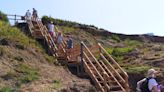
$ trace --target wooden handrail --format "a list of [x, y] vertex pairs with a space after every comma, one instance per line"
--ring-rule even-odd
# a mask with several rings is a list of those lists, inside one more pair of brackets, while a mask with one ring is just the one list
[[[126, 92], [124, 88], [123, 89], [123, 85], [120, 84], [120, 83], [110, 71], [109, 71], [111, 75], [114, 79], [124, 92]], [[112, 70], [113, 71], [118, 75], [118, 78], [119, 76], [124, 83], [125, 83], [125, 80], [121, 77], [120, 76], [118, 73], [113, 67], [110, 63], [108, 63], [110, 67]], [[104, 60], [107, 62], [109, 61], [104, 57], [105, 56], [101, 53], [100, 55], [103, 59]]]
[[34, 27], [31, 21], [29, 21], [31, 20], [27, 21], [27, 23], [29, 26], [30, 33], [34, 32], [33, 31], [32, 28], [34, 28]]
[[[104, 83], [104, 79], [98, 71], [96, 67], [94, 66], [92, 62], [86, 54], [87, 53], [83, 52], [84, 55], [91, 65], [98, 75], [103, 82], [104, 85], [107, 86], [105, 82]], [[99, 83], [98, 82], [98, 84], [99, 84]], [[102, 89], [102, 88], [101, 87], [101, 89]]]
[[10, 14], [6, 14], [7, 16], [11, 16], [22, 17], [22, 15], [18, 15], [14, 14], [16, 15]]
[[84, 63], [84, 67], [87, 67], [85, 68], [87, 73], [89, 72], [90, 77], [91, 75], [92, 80], [96, 80], [94, 81], [98, 84], [98, 88], [103, 92], [104, 92], [104, 90], [96, 78], [96, 76], [90, 68], [86, 62], [85, 59], [83, 59]]
[[[58, 56], [57, 53], [54, 52], [57, 50], [57, 48], [54, 42], [54, 41], [48, 32], [46, 28], [44, 28], [44, 25], [42, 24], [42, 22], [37, 19], [35, 21], [39, 27], [39, 29], [42, 35], [45, 39], [48, 44], [50, 44], [50, 45], [48, 45], [51, 50], [50, 50], [52, 52], [53, 55], [55, 54], [55, 56]], [[28, 23], [30, 27], [31, 26], [31, 24], [33, 25], [31, 21], [32, 21], [32, 20], [26, 20], [27, 22], [31, 22], [31, 23]], [[48, 36], [50, 39], [48, 39]], [[34, 20], [33, 20], [34, 21]]]
[[104, 56], [101, 52], [100, 55], [103, 59], [104, 59], [106, 63], [110, 68], [111, 70], [112, 68], [112, 72], [113, 70], [117, 77], [118, 75], [119, 78], [119, 80], [120, 78], [122, 82], [126, 83], [126, 82], [123, 78], [115, 69]]
[[[98, 65], [99, 69], [101, 69], [101, 73], [106, 71], [103, 69], [103, 67], [98, 63], [97, 59], [95, 57], [88, 48], [82, 41], [81, 43], [87, 51], [91, 56], [93, 58], [95, 63]], [[106, 86], [106, 89], [110, 89], [110, 87], [108, 86], [108, 84], [105, 82], [103, 80], [105, 86]], [[82, 52], [85, 53], [85, 52]], [[84, 50], [83, 51], [84, 51]], [[104, 79], [103, 79], [104, 80]]]
[[121, 69], [121, 71], [124, 75], [128, 77], [127, 73], [122, 69], [119, 65], [109, 54], [101, 45], [99, 42], [98, 44], [102, 51], [103, 50], [104, 51], [107, 56], [108, 56], [112, 63], [113, 62], [116, 66], [116, 68], [117, 66], [120, 71]]
[[47, 29], [46, 26], [43, 25], [41, 21], [40, 20], [41, 27], [42, 25], [42, 29], [46, 34], [47, 36], [48, 34], [55, 48], [55, 50], [59, 50], [58, 49], [55, 43], [50, 34], [49, 34]]
[[88, 48], [84, 43], [85, 42], [81, 42], [81, 43], [85, 48], [87, 51], [91, 56], [94, 60], [94, 61], [98, 62], [96, 58], [95, 57]]
[[128, 85], [129, 87], [128, 82], [128, 75], [119, 65], [109, 54], [101, 45], [102, 44], [98, 43], [100, 50], [101, 51], [105, 52], [105, 53], [113, 64], [120, 70], [123, 75], [120, 74], [120, 76], [122, 76], [125, 80], [126, 86], [125, 87], [127, 88], [125, 88], [127, 92], [129, 92], [129, 90]]

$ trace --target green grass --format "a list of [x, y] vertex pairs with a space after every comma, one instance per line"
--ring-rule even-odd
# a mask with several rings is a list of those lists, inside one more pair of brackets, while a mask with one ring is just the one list
[[75, 28], [73, 27], [64, 26], [60, 26], [60, 28], [61, 28], [63, 33], [71, 33], [75, 31]]
[[49, 56], [48, 54], [44, 54], [45, 59], [50, 63], [55, 63], [57, 61], [56, 58], [52, 57], [54, 56]]
[[38, 71], [34, 68], [26, 65], [24, 64], [20, 64], [17, 69], [18, 72], [23, 74], [18, 78], [18, 80], [20, 84], [27, 83], [31, 82], [38, 79], [39, 77]]
[[14, 92], [14, 90], [10, 87], [7, 86], [5, 87], [0, 88], [0, 92]]
[[105, 48], [105, 49], [116, 61], [120, 62], [124, 59], [124, 55], [132, 51], [134, 49], [129, 47], [125, 47], [123, 48]]
[[53, 84], [54, 89], [59, 90], [62, 86], [61, 81], [59, 80], [55, 80], [54, 79]]
[[111, 38], [116, 41], [119, 42], [121, 41], [120, 38], [116, 35], [112, 34]]
[[4, 39], [3, 40], [8, 42], [10, 44], [11, 44], [10, 42], [15, 43], [17, 48], [20, 49], [24, 49], [28, 47], [36, 48], [37, 49], [42, 47], [40, 46], [39, 48], [39, 44], [34, 40], [28, 37], [24, 34], [23, 35], [23, 31], [22, 33], [18, 28], [14, 27], [12, 27], [8, 24], [2, 21], [0, 21], [0, 39]]
[[112, 52], [112, 55], [117, 56], [122, 56], [132, 51], [133, 49], [134, 48], [125, 47], [123, 48], [114, 48]]
[[123, 56], [112, 56], [115, 61], [116, 59], [116, 62], [121, 63], [122, 63], [122, 62], [124, 58]]
[[[10, 45], [10, 44], [14, 43], [15, 47], [19, 49], [23, 50], [30, 47], [31, 48], [37, 49], [35, 51], [41, 52], [44, 56], [48, 62], [53, 62], [56, 60], [53, 57], [49, 56], [45, 53], [45, 51], [41, 45], [36, 41], [35, 40], [28, 37], [24, 34], [18, 29], [16, 27], [12, 27], [8, 24], [6, 22], [0, 21], [0, 44], [2, 44], [2, 40], [3, 38], [3, 42], [4, 42]], [[0, 56], [4, 55], [5, 53], [5, 52], [1, 46], [0, 48]], [[22, 58], [20, 57], [16, 57], [13, 59], [19, 60], [17, 61], [22, 61]], [[74, 29], [70, 29], [68, 30], [72, 30]]]
[[135, 47], [142, 44], [140, 43], [142, 42], [140, 42], [136, 40], [134, 40], [126, 39], [125, 41], [124, 39], [124, 44], [129, 47]]
[[148, 69], [150, 69], [152, 67], [144, 65], [142, 66], [137, 66], [127, 65], [123, 67], [128, 73], [146, 73]]
[[110, 54], [112, 54], [114, 48], [105, 48], [106, 51]]

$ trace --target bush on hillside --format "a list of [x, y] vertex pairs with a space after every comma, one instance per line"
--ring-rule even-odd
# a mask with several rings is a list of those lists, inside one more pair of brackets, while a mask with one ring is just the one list
[[[26, 47], [30, 45], [31, 46], [35, 46], [36, 42], [36, 41], [33, 40], [24, 35], [19, 29], [15, 27], [11, 27], [8, 23], [1, 21], [0, 22], [0, 40], [6, 41], [6, 44], [10, 43], [11, 44], [10, 42], [14, 42], [18, 44], [15, 45], [19, 45], [20, 48], [20, 45], [24, 47]], [[0, 41], [1, 42], [3, 41]]]
[[128, 48], [124, 47], [126, 48], [114, 48], [112, 52], [112, 55], [117, 56], [122, 56], [132, 51], [134, 49], [132, 48]]
[[124, 42], [126, 46], [135, 46], [133, 47], [140, 45], [142, 43], [136, 40], [125, 39]]
[[45, 16], [42, 17], [42, 21], [45, 25], [46, 24], [50, 22], [51, 22], [52, 20], [55, 25], [64, 26], [74, 27], [77, 23], [75, 22], [68, 21], [59, 19], [55, 19], [51, 17]]
[[73, 27], [77, 27], [83, 29], [98, 29], [98, 27], [96, 27], [93, 25], [80, 24], [80, 23], [70, 21], [66, 20], [56, 19], [51, 17], [45, 16], [42, 17], [42, 22], [45, 24], [49, 23], [50, 21], [54, 21], [52, 22], [56, 25], [62, 26]]
[[7, 15], [0, 11], [0, 20], [3, 21], [8, 22], [8, 20]]
[[59, 28], [61, 28], [63, 33], [70, 33], [75, 31], [75, 28], [73, 27], [62, 26]]
[[116, 41], [119, 42], [121, 41], [120, 38], [116, 35], [112, 34], [111, 38]]
[[0, 87], [0, 92], [16, 92], [10, 87], [6, 86], [1, 88]]
[[144, 65], [142, 66], [137, 66], [127, 65], [122, 67], [129, 73], [140, 73], [144, 74], [146, 72], [148, 72], [146, 71], [152, 67]]

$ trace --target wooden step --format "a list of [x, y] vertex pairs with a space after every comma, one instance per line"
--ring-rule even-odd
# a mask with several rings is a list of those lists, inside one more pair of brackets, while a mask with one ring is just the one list
[[110, 90], [113, 91], [120, 91], [121, 89], [121, 87], [119, 86], [110, 86]]
[[40, 33], [38, 33], [32, 32], [32, 36], [37, 39], [44, 39], [43, 35]]
[[67, 58], [58, 56], [57, 59], [58, 60], [62, 61], [67, 60], [65, 59]]
[[117, 82], [110, 80], [111, 81], [105, 81], [110, 85], [118, 85]]

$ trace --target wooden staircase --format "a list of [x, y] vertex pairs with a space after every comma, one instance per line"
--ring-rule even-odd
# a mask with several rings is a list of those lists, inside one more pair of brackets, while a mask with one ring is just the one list
[[30, 32], [32, 36], [33, 37], [37, 39], [45, 39], [43, 40], [47, 43], [50, 53], [55, 57], [56, 57], [59, 55], [55, 52], [58, 50], [56, 45], [54, 41], [48, 32], [47, 28], [45, 28], [47, 27], [43, 25], [41, 21], [37, 20], [39, 21], [35, 21], [29, 20], [27, 22]]
[[[33, 37], [37, 39], [44, 39], [47, 44], [52, 55], [58, 59], [60, 62], [60, 60], [64, 62], [65, 60], [65, 64], [68, 65], [79, 65], [82, 67], [83, 71], [87, 73], [90, 76], [96, 87], [96, 88], [102, 92], [130, 92], [128, 82], [128, 76], [127, 74], [119, 65], [106, 51], [101, 45], [101, 44], [96, 45], [98, 46], [88, 48], [83, 41], [82, 43], [81, 41], [81, 45], [74, 46], [71, 50], [72, 51], [69, 51], [66, 49], [67, 45], [66, 46], [66, 41], [63, 39], [62, 43], [59, 48], [55, 43], [55, 40], [57, 39], [53, 39], [48, 32], [47, 27], [42, 24], [41, 20], [34, 20], [36, 21], [30, 20], [32, 21], [27, 21], [27, 23], [29, 27], [30, 32], [32, 36]], [[56, 33], [60, 30], [56, 27], [55, 27]]]
[[[99, 48], [96, 48], [100, 50], [99, 52], [99, 56], [100, 57], [96, 58], [95, 57], [88, 47], [82, 42], [81, 44], [83, 51], [82, 49], [83, 66], [85, 70], [89, 75], [94, 82], [97, 88], [103, 92], [129, 92], [128, 77], [128, 76], [124, 70], [118, 65], [116, 61], [114, 61], [111, 57], [106, 51], [100, 44], [98, 44]], [[107, 57], [109, 57], [110, 61], [106, 58]], [[109, 62], [113, 62], [112, 64]]]

